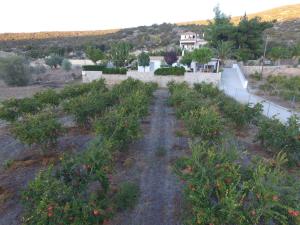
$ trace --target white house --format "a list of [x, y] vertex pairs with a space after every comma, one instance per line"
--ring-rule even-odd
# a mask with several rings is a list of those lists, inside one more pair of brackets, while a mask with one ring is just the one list
[[180, 46], [180, 47], [182, 51], [182, 55], [184, 55], [184, 52], [187, 51], [193, 51], [193, 50], [201, 47], [208, 43], [205, 40], [201, 38], [200, 39], [200, 35], [193, 32], [187, 32], [182, 34], [181, 33]]
[[149, 66], [145, 67], [145, 68], [141, 66], [138, 66], [138, 72], [153, 72], [159, 68], [160, 68], [164, 61], [164, 57], [160, 56], [150, 56], [150, 62]]

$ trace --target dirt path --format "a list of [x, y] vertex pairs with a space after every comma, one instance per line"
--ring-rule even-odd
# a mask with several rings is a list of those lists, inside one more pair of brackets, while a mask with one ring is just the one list
[[129, 169], [123, 170], [119, 168], [122, 172], [118, 175], [125, 181], [132, 180], [140, 184], [140, 195], [138, 205], [130, 212], [126, 212], [116, 218], [111, 224], [118, 225], [177, 225], [181, 224], [182, 203], [182, 188], [180, 182], [172, 171], [172, 163], [179, 157], [185, 154], [185, 150], [188, 146], [188, 142], [186, 138], [176, 136], [176, 130], [180, 130], [180, 123], [175, 119], [174, 110], [167, 105], [167, 101], [169, 94], [167, 90], [161, 89], [154, 93], [155, 96], [154, 103], [151, 107], [150, 114], [144, 123], [144, 136], [141, 140], [134, 144], [129, 152], [129, 157], [132, 157], [133, 164]]

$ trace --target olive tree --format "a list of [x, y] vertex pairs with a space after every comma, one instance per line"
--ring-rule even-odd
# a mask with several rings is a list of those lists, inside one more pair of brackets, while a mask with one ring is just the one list
[[64, 59], [62, 62], [62, 68], [66, 71], [70, 71], [72, 66], [71, 62], [67, 59]]
[[57, 67], [62, 65], [63, 57], [57, 54], [53, 53], [51, 54], [49, 55], [51, 56], [46, 57], [45, 60], [46, 65], [51, 66], [49, 67], [54, 68], [56, 69]]
[[19, 56], [10, 56], [8, 57], [1, 57], [0, 60], [0, 79], [2, 79], [7, 85], [16, 86], [23, 86], [27, 85], [30, 81], [31, 80], [31, 76], [29, 64], [25, 57]]
[[145, 67], [150, 65], [150, 58], [148, 54], [144, 52], [142, 52], [138, 57], [138, 62], [139, 66], [143, 66], [144, 67], [144, 71], [145, 71]]

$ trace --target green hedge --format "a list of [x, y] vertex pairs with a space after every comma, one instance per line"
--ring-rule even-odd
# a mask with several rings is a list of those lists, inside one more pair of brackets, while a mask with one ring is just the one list
[[168, 67], [164, 68], [160, 68], [156, 70], [154, 74], [157, 75], [172, 75], [181, 76], [185, 74], [185, 68], [183, 67]]
[[81, 67], [83, 68], [82, 69], [85, 71], [104, 71], [102, 70], [106, 68], [106, 67], [102, 65], [85, 65]]
[[127, 74], [127, 69], [125, 68], [106, 68], [102, 70], [103, 74]]

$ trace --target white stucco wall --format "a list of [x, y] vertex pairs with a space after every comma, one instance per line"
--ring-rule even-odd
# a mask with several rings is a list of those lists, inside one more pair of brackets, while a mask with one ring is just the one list
[[85, 59], [71, 59], [69, 60], [73, 66], [77, 66], [90, 65], [94, 65], [94, 64], [91, 60]]
[[233, 64], [232, 68], [236, 70], [237, 73], [241, 83], [243, 87], [243, 88], [247, 88], [248, 84], [248, 80], [245, 78], [244, 74], [241, 70], [238, 64]]
[[145, 82], [150, 82], [154, 81], [154, 73], [152, 72], [142, 72], [142, 73], [135, 71], [128, 71], [127, 74], [127, 76], [132, 78], [135, 79], [141, 80]]
[[94, 80], [100, 79], [102, 75], [102, 71], [82, 71], [82, 79], [83, 83], [88, 83], [93, 81]]
[[220, 84], [219, 83], [221, 79], [221, 73], [204, 73], [199, 72], [195, 73], [185, 73], [184, 79], [188, 84], [192, 85], [196, 83], [200, 83], [204, 82], [207, 83], [211, 83], [216, 86]]
[[150, 72], [150, 66], [142, 67], [144, 66], [138, 66], [138, 72], [142, 73], [143, 72]]
[[118, 84], [127, 79], [128, 79], [128, 76], [126, 75], [113, 74], [113, 75], [111, 74], [107, 75], [109, 74], [104, 74], [100, 77], [103, 78], [104, 78], [107, 84], [107, 85], [112, 86], [116, 84]]
[[140, 80], [144, 82], [154, 82], [158, 83], [159, 87], [166, 87], [169, 82], [173, 81], [177, 83], [186, 82], [191, 86], [196, 83], [206, 82], [207, 83], [211, 83], [215, 85], [218, 85], [221, 79], [221, 73], [187, 73], [183, 76], [157, 76], [152, 72], [143, 72], [141, 73], [137, 71], [128, 71], [126, 75], [106, 75], [101, 72], [83, 71], [83, 82], [90, 82], [97, 79], [104, 78], [108, 85], [114, 85], [119, 83], [129, 78]]

